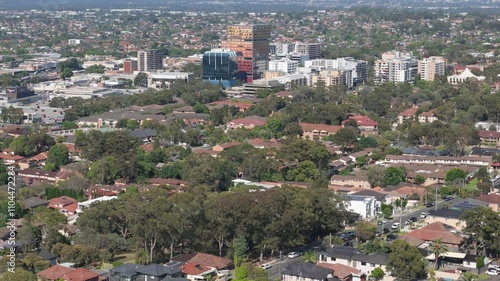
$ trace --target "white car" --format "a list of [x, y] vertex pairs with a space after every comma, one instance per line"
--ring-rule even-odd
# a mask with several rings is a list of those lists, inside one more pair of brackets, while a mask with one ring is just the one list
[[267, 270], [268, 269], [272, 268], [272, 266], [270, 264], [266, 263], [267, 264], [262, 264], [260, 267]]
[[392, 229], [396, 229], [399, 228], [400, 224], [401, 223], [393, 223], [391, 227]]
[[299, 257], [299, 253], [295, 252], [291, 252], [288, 254], [288, 258], [293, 259]]
[[488, 267], [488, 269], [493, 269], [499, 271], [500, 270], [500, 266], [498, 265], [489, 264]]
[[499, 274], [498, 271], [497, 271], [494, 269], [488, 269], [486, 272], [487, 275], [497, 276]]

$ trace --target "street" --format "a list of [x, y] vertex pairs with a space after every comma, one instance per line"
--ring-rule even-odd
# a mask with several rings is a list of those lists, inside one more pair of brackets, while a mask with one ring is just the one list
[[283, 270], [288, 264], [302, 260], [303, 260], [303, 256], [299, 256], [299, 257], [294, 259], [290, 259], [285, 256], [285, 259], [281, 261], [278, 261], [278, 259], [275, 263], [271, 263], [272, 267], [271, 268], [267, 270], [269, 278], [269, 280], [273, 281], [279, 279], [279, 274], [280, 266], [281, 264], [281, 270]]
[[[392, 231], [391, 227], [393, 223], [401, 223], [400, 228], [402, 228], [405, 226], [405, 222], [408, 220], [412, 217], [418, 217], [416, 218], [420, 220], [420, 214], [423, 212], [430, 212], [431, 210], [435, 210], [436, 208], [435, 206], [431, 207], [427, 207], [419, 209], [413, 210], [412, 211], [407, 213], [403, 211], [403, 213], [400, 220], [400, 215], [398, 212], [394, 214], [392, 219], [381, 225], [377, 225], [377, 228], [382, 232], [384, 228], [388, 228], [391, 232]], [[462, 201], [462, 199], [457, 197], [452, 200], [448, 201], [438, 201], [437, 207], [437, 210], [442, 209], [445, 205], [445, 203], [451, 206], [461, 201]]]

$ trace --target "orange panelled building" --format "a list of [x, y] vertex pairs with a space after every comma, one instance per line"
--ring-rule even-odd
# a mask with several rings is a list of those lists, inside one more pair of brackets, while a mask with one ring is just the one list
[[271, 26], [266, 24], [242, 24], [236, 25], [228, 26], [227, 33], [227, 40], [222, 41], [222, 48], [229, 49], [238, 53], [238, 72], [240, 77], [250, 83], [255, 79], [260, 79], [267, 69], [269, 58], [269, 43], [271, 36]]

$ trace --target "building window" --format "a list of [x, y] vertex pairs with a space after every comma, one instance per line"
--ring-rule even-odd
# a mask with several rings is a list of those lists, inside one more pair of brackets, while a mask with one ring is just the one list
[[366, 266], [366, 262], [361, 262], [362, 267], [363, 266]]
[[376, 265], [373, 263], [371, 263], [370, 266], [374, 268]]

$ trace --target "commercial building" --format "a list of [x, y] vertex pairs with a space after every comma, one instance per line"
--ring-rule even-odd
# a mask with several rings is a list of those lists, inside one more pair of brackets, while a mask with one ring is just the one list
[[148, 88], [161, 89], [169, 89], [171, 84], [177, 81], [183, 81], [189, 84], [193, 82], [194, 78], [194, 74], [186, 72], [159, 72], [155, 73], [151, 73], [148, 77]]
[[351, 80], [352, 72], [351, 70], [331, 69], [324, 69], [318, 74], [313, 74], [311, 77], [311, 86], [316, 87], [318, 83], [323, 83], [325, 87], [334, 86], [347, 86], [346, 81]]
[[305, 61], [304, 65], [306, 68], [315, 69], [316, 71], [320, 71], [326, 69], [339, 69], [352, 74], [346, 77], [345, 85], [350, 88], [358, 84], [365, 83], [368, 81], [368, 62], [360, 60], [357, 60], [351, 57], [344, 57], [346, 58], [330, 59], [318, 59]]
[[242, 24], [236, 25], [228, 26], [227, 33], [227, 40], [222, 41], [222, 48], [231, 50], [241, 54], [242, 56], [238, 58], [238, 72], [240, 77], [250, 83], [255, 79], [260, 79], [267, 68], [269, 59], [269, 42], [271, 35], [271, 26], [266, 24]]
[[218, 83], [222, 84], [223, 88], [228, 88], [234, 86], [237, 78], [238, 72], [238, 57], [236, 52], [228, 49], [213, 49], [204, 53], [203, 58], [202, 64], [203, 68], [203, 79], [214, 83]]
[[462, 73], [455, 75], [448, 76], [447, 79], [448, 83], [455, 85], [467, 82], [476, 81], [480, 81], [485, 80], [485, 76], [477, 76], [471, 72], [469, 68], [466, 68]]
[[138, 61], [133, 59], [125, 59], [123, 63], [123, 73], [128, 74], [132, 74], [133, 72], [138, 70]]
[[269, 52], [271, 56], [282, 57], [288, 57], [294, 55], [307, 55], [311, 59], [317, 59], [321, 57], [321, 43], [313, 43], [296, 42], [292, 43], [271, 43], [270, 45]]
[[157, 49], [152, 49], [154, 50], [148, 50], [138, 51], [137, 56], [138, 66], [138, 70], [141, 71], [155, 71], [159, 70], [163, 68], [162, 55], [161, 51]]
[[297, 67], [299, 66], [299, 62], [286, 58], [281, 58], [283, 59], [275, 60], [271, 60], [269, 63], [269, 70], [272, 71], [280, 71], [284, 72], [288, 74], [295, 74], [297, 71]]
[[413, 83], [415, 82], [418, 70], [418, 62], [416, 58], [409, 53], [404, 53], [397, 51], [390, 51], [383, 54], [380, 60], [375, 61], [374, 66], [374, 83], [377, 85], [390, 82], [401, 83]]
[[425, 58], [422, 60], [418, 60], [418, 72], [420, 76], [421, 79], [427, 81], [432, 81], [435, 79], [436, 75], [445, 75], [446, 67], [447, 63], [445, 58], [436, 56], [431, 56], [433, 57]]
[[15, 87], [7, 87], [5, 90], [5, 96], [7, 101], [10, 102], [16, 101], [34, 96], [35, 92], [25, 86], [19, 86]]

